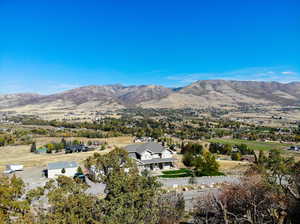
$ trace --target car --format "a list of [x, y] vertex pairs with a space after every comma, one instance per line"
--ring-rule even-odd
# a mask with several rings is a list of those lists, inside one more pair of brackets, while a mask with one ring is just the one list
[[2, 172], [5, 174], [10, 174], [16, 171], [12, 170], [6, 170]]
[[82, 173], [75, 173], [73, 179], [76, 180], [80, 181], [84, 183], [86, 182], [85, 177], [86, 176]]

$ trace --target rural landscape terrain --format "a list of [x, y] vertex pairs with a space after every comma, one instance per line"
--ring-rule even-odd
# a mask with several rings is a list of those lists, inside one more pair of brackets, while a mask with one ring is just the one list
[[[179, 212], [179, 218], [172, 215], [172, 223], [195, 220], [200, 223], [206, 220], [211, 223], [220, 218], [217, 210], [214, 216], [207, 218], [205, 208], [214, 204], [200, 204], [201, 198], [220, 193], [225, 195], [232, 191], [231, 187], [257, 188], [256, 184], [261, 184], [257, 178], [265, 172], [267, 181], [272, 181], [271, 177], [286, 178], [289, 172], [293, 172], [300, 160], [300, 137], [299, 108], [299, 83], [282, 84], [278, 83], [229, 81], [215, 80], [196, 82], [187, 87], [172, 89], [159, 86], [133, 86], [125, 87], [120, 85], [102, 86], [88, 86], [52, 95], [24, 94], [1, 95], [0, 130], [0, 171], [13, 178], [16, 176], [24, 181], [24, 190], [30, 203], [35, 203], [32, 215], [41, 209], [36, 203], [45, 203], [43, 198], [48, 197], [59, 189], [54, 188], [46, 194], [44, 188], [48, 186], [50, 164], [63, 164], [67, 162], [78, 163], [78, 174], [86, 176], [82, 190], [83, 197], [105, 197], [108, 186], [122, 180], [122, 172], [118, 174], [121, 164], [115, 159], [122, 158], [129, 144], [150, 147], [146, 150], [154, 150], [155, 144], [172, 152], [172, 167], [165, 169], [157, 164], [150, 165], [147, 169], [147, 174], [140, 170], [144, 178], [156, 178], [147, 181], [158, 181], [161, 191], [174, 192], [160, 195], [173, 203], [169, 212]], [[63, 218], [57, 210], [54, 216], [45, 213], [39, 222], [56, 222], [61, 219], [68, 220], [74, 216]], [[107, 179], [112, 174], [104, 167], [109, 167], [119, 175], [115, 181]], [[8, 170], [9, 163], [22, 167], [21, 171]], [[130, 151], [125, 157], [129, 167], [136, 167], [131, 162]], [[157, 215], [154, 222], [167, 223], [163, 216]], [[58, 186], [69, 180], [57, 179]], [[93, 167], [102, 170], [99, 174], [95, 175]], [[238, 203], [248, 203], [250, 199], [244, 198]], [[243, 186], [249, 181], [255, 181], [249, 186]], [[253, 213], [253, 217], [260, 217], [261, 213]], [[262, 220], [267, 220], [275, 218], [270, 215]], [[97, 218], [92, 218], [91, 223], [96, 223]], [[59, 178], [66, 176], [59, 171]], [[108, 172], [104, 177], [102, 172]], [[251, 192], [252, 189], [242, 189]]]
[[300, 0], [266, 1], [262, 0], [240, 1], [191, 0], [187, 1], [135, 0], [80, 1], [72, 0], [0, 0], [0, 224], [300, 224]]

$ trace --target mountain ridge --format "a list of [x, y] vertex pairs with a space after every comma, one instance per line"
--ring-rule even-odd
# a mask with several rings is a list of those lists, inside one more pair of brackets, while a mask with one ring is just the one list
[[47, 105], [55, 105], [56, 108], [70, 107], [74, 108], [86, 105], [92, 105], [90, 109], [100, 107], [107, 104], [116, 105], [116, 108], [132, 106], [139, 106], [149, 108], [176, 108], [193, 107], [197, 108], [214, 107], [222, 107], [225, 105], [232, 107], [236, 107], [242, 105], [264, 105], [268, 106], [272, 105], [281, 106], [300, 106], [300, 82], [293, 82], [287, 83], [260, 81], [247, 81], [225, 80], [217, 79], [219, 80], [200, 80], [183, 87], [171, 88], [165, 87], [161, 85], [136, 85], [124, 86], [120, 84], [106, 85], [94, 85], [84, 86], [54, 94], [45, 95], [30, 93], [4, 94], [0, 95], [0, 110], [24, 107], [30, 107], [32, 108], [44, 106], [47, 111]]

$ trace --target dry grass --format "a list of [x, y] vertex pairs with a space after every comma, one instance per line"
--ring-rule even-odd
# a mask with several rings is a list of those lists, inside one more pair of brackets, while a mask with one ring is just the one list
[[[250, 166], [250, 164], [249, 162], [239, 161], [223, 160], [219, 160], [217, 161], [220, 165], [220, 171], [223, 172], [228, 173], [244, 171]], [[177, 160], [175, 163], [176, 167], [179, 168], [188, 168], [182, 163], [182, 159], [183, 155], [179, 154], [176, 154], [175, 157]]]
[[240, 170], [246, 167], [249, 167], [250, 163], [249, 162], [239, 161], [222, 160], [218, 160], [218, 162], [220, 165], [220, 170], [223, 172], [235, 170]]
[[[0, 170], [4, 170], [6, 164], [21, 164], [25, 167], [39, 167], [44, 166], [50, 162], [65, 161], [75, 161], [81, 163], [88, 157], [92, 155], [96, 151], [78, 153], [66, 154], [62, 153], [58, 154], [38, 154], [30, 153], [30, 146], [26, 145], [22, 145], [20, 146], [8, 146], [0, 148]], [[114, 138], [99, 139], [97, 140], [103, 141], [107, 141], [108, 145], [107, 149], [103, 151], [96, 150], [97, 152], [105, 154], [112, 150], [114, 146], [121, 147], [132, 143], [132, 137], [118, 137]], [[60, 141], [62, 138], [38, 138], [37, 141], [37, 145], [42, 145], [51, 142], [56, 141]], [[87, 138], [75, 138], [82, 141], [87, 141]]]

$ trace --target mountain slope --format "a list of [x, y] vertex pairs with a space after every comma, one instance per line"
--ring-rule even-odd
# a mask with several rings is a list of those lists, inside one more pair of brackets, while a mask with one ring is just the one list
[[34, 108], [35, 106], [40, 108], [49, 106], [60, 107], [75, 108], [79, 106], [87, 105], [90, 103], [96, 106], [100, 106], [107, 103], [116, 105], [129, 106], [135, 105], [141, 102], [152, 100], [159, 100], [162, 98], [167, 96], [172, 93], [171, 89], [161, 86], [156, 86], [152, 85], [146, 86], [147, 85], [139, 86], [127, 86], [127, 87], [120, 85], [109, 85], [105, 86], [87, 86], [74, 89], [60, 93], [45, 96], [29, 94], [24, 94], [0, 95], [0, 109], [9, 108], [28, 106]]
[[139, 106], [149, 108], [182, 108], [191, 107], [196, 108], [219, 107], [236, 107], [242, 105], [289, 106], [300, 105], [300, 82], [294, 82], [286, 84], [275, 82], [237, 81], [213, 80], [196, 81], [190, 85], [180, 88], [172, 89], [161, 86], [150, 85], [132, 86], [113, 85], [99, 86], [87, 86], [70, 90], [64, 92], [45, 96], [36, 94], [20, 94], [0, 95], [0, 109], [16, 109], [29, 108], [33, 111], [38, 109], [46, 112], [50, 110], [78, 109], [87, 111], [94, 110], [101, 108], [117, 109], [132, 106]]
[[42, 96], [38, 94], [25, 93], [21, 93], [19, 94], [12, 94], [0, 95], [0, 108], [8, 108], [25, 105], [30, 104], [34, 104], [32, 103], [38, 102], [39, 99], [43, 97]]
[[225, 107], [223, 106], [235, 107], [241, 105], [274, 105], [279, 106], [296, 105], [300, 105], [300, 82], [295, 82], [286, 84], [275, 82], [240, 81], [212, 80], [205, 80], [203, 81], [198, 81], [180, 89], [180, 90], [159, 101], [154, 101], [144, 102], [141, 106], [148, 107], [163, 107], [163, 105], [174, 108], [179, 108], [191, 106], [192, 107]]

